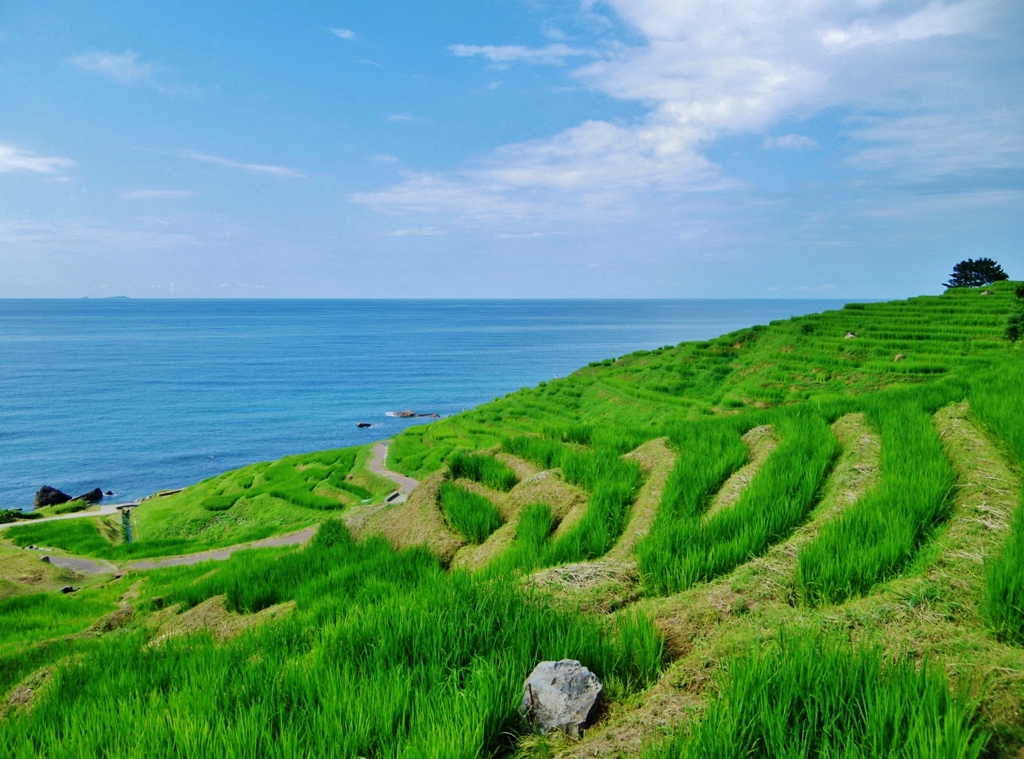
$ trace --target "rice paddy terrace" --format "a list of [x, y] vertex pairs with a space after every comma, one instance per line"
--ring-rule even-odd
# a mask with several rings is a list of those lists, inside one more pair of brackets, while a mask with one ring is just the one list
[[[391, 444], [387, 466], [421, 482], [403, 503], [388, 502], [393, 483], [368, 468], [369, 447], [307, 454], [229, 472], [135, 509], [129, 545], [115, 517], [10, 526], [0, 551], [0, 756], [699, 757], [1021, 757], [1024, 746], [1024, 354], [1005, 337], [1008, 317], [1024, 308], [1024, 291], [1012, 282], [889, 303], [865, 304], [751, 328], [710, 340], [609, 358], [561, 379], [520, 390], [469, 412], [406, 431]], [[601, 677], [606, 689], [602, 710], [580, 740], [526, 735], [516, 711], [524, 678], [539, 660], [577, 658]], [[160, 567], [153, 560], [296, 532], [319, 524], [310, 543], [237, 551], [224, 561]], [[29, 545], [98, 562], [95, 574], [76, 573], [45, 562]]]

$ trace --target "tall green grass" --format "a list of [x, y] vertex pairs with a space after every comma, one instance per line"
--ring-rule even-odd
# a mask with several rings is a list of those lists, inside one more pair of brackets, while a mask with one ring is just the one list
[[534, 436], [522, 435], [502, 439], [501, 447], [503, 451], [535, 463], [543, 469], [550, 469], [559, 467], [564, 453], [570, 449], [560, 443]]
[[686, 587], [689, 581], [682, 571], [681, 559], [693, 537], [701, 528], [700, 521], [715, 494], [728, 477], [745, 463], [748, 453], [736, 424], [729, 420], [701, 422], [694, 422], [679, 427], [671, 433], [670, 438], [678, 454], [677, 462], [666, 481], [659, 509], [650, 531], [637, 545], [636, 553], [645, 585], [654, 593], [669, 594]]
[[554, 526], [554, 522], [550, 506], [542, 502], [525, 506], [521, 512], [513, 543], [487, 566], [486, 576], [503, 577], [517, 572], [525, 572], [531, 570], [541, 562], [544, 549]]
[[[672, 535], [660, 545], [673, 553], [664, 557], [647, 553], [648, 567], [657, 573], [652, 582], [669, 590], [680, 590], [724, 574], [765, 551], [773, 543], [785, 538], [807, 515], [815, 503], [821, 486], [837, 455], [838, 445], [824, 418], [810, 409], [780, 415], [774, 420], [782, 442], [769, 457], [733, 506], [719, 511], [706, 519], [699, 513], [682, 513], [674, 525], [660, 528], [662, 535]], [[739, 459], [739, 450], [726, 439], [717, 445], [732, 459], [726, 462], [731, 466]], [[721, 475], [726, 467], [712, 472], [706, 476]], [[694, 495], [695, 507], [700, 504], [699, 491]]]
[[465, 537], [469, 542], [477, 544], [483, 543], [502, 523], [501, 515], [497, 508], [486, 498], [450, 482], [446, 482], [441, 485], [439, 492], [439, 500], [444, 512], [453, 528]]
[[579, 522], [558, 540], [550, 544], [543, 559], [545, 564], [555, 564], [593, 559], [601, 556], [611, 549], [624, 530], [629, 517], [630, 509], [638, 493], [643, 480], [643, 473], [636, 461], [626, 461], [612, 453], [567, 451], [562, 458], [562, 470], [564, 479], [591, 492], [586, 512]]
[[481, 454], [473, 455], [461, 451], [457, 451], [450, 456], [448, 463], [452, 479], [463, 478], [480, 483], [494, 490], [505, 492], [510, 491], [518, 482], [515, 472], [506, 465], [493, 457]]
[[[193, 603], [208, 593], [247, 585], [262, 574], [279, 587], [273, 598], [296, 598], [296, 613], [219, 644], [204, 634], [148, 646], [145, 629], [105, 638], [99, 650], [60, 666], [33, 710], [0, 722], [0, 743], [11, 756], [364, 757], [443, 757], [453, 759], [507, 754], [520, 726], [517, 708], [524, 678], [540, 659], [576, 658], [593, 670], [612, 689], [627, 693], [650, 684], [662, 666], [662, 645], [650, 622], [628, 614], [609, 625], [546, 605], [508, 582], [487, 581], [462, 572], [446, 573], [436, 558], [422, 550], [394, 552], [381, 540], [354, 543], [338, 522], [327, 522], [309, 549], [264, 561], [253, 555], [220, 564], [189, 600]], [[254, 609], [270, 599], [240, 605]]]
[[732, 659], [719, 679], [719, 692], [701, 722], [688, 733], [682, 730], [663, 746], [646, 749], [643, 759], [705, 759], [842, 757], [850, 759], [889, 759], [919, 757], [950, 759], [977, 759], [985, 751], [989, 736], [979, 722], [977, 702], [962, 689], [952, 693], [942, 670], [925, 661], [918, 670], [911, 659], [888, 660], [875, 648], [851, 649], [846, 643], [818, 638], [800, 639], [784, 636], [779, 650]]
[[879, 432], [881, 440], [880, 467], [881, 479], [877, 487], [822, 528], [818, 537], [800, 551], [798, 572], [802, 595], [809, 603], [838, 603], [848, 598], [865, 594], [877, 583], [898, 574], [936, 525], [948, 516], [948, 501], [955, 475], [943, 452], [942, 445], [929, 413], [913, 400], [882, 396], [869, 405], [866, 415]]
[[[981, 606], [984, 617], [1002, 639], [1024, 646], [1024, 492], [1011, 522], [1011, 531], [997, 556], [986, 557], [985, 570], [985, 588]], [[996, 373], [979, 377], [971, 388], [970, 399], [972, 414], [1006, 446], [1020, 469], [1024, 467], [1024, 370], [1019, 361], [1009, 362]]]

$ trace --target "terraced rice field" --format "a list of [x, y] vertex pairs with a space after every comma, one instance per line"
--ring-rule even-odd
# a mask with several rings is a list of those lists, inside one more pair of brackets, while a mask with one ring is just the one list
[[[750, 328], [719, 338], [599, 361], [564, 379], [519, 391], [472, 411], [405, 432], [391, 444], [389, 467], [422, 481], [406, 503], [389, 507], [362, 472], [362, 453], [314, 454], [224, 475], [180, 494], [182, 502], [228, 518], [250, 496], [306, 515], [324, 497], [334, 503], [309, 547], [240, 552], [226, 562], [109, 576], [61, 603], [13, 578], [0, 605], [0, 689], [7, 693], [0, 733], [6, 755], [358, 756], [929, 757], [1019, 756], [1024, 745], [1024, 354], [1005, 338], [1007, 318], [1016, 307], [1015, 284], [889, 303], [867, 304]], [[605, 706], [580, 740], [528, 735], [515, 712], [522, 682], [537, 660], [579, 658], [605, 681]], [[60, 524], [12, 528], [12, 542], [61, 542]], [[95, 537], [64, 545], [116, 559], [117, 551]], [[272, 493], [275, 467], [287, 474], [288, 494]]]

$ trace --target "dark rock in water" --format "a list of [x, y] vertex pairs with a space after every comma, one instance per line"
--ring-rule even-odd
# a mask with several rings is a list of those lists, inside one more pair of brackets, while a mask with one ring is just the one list
[[373, 427], [371, 423], [364, 422], [360, 422], [356, 424], [358, 428], [368, 428]]
[[433, 413], [416, 414], [416, 418], [426, 418], [439, 419], [440, 415], [435, 412], [431, 412]]
[[79, 500], [88, 503], [97, 503], [103, 499], [104, 495], [100, 488], [94, 488], [94, 489], [84, 494], [78, 496], [73, 500]]
[[104, 491], [104, 495], [109, 496], [115, 495], [114, 494], [112, 491], [108, 490], [106, 491]]
[[70, 496], [55, 488], [45, 485], [39, 489], [34, 498], [33, 507], [36, 509], [48, 506], [61, 504], [72, 500]]
[[519, 712], [536, 732], [545, 735], [557, 730], [573, 737], [578, 737], [581, 729], [586, 723], [602, 692], [602, 685], [598, 678], [576, 660], [564, 659], [556, 662], [552, 661], [540, 662], [526, 680]]
[[415, 417], [415, 412], [411, 410], [402, 410], [404, 411], [386, 412], [386, 415], [389, 416], [399, 418], [411, 418]]

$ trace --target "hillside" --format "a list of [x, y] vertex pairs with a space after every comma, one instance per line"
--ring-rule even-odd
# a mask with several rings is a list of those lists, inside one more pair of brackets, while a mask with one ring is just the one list
[[[369, 447], [303, 454], [226, 473], [135, 509], [129, 546], [115, 517], [9, 526], [0, 554], [0, 755], [19, 756], [703, 756], [1024, 756], [1024, 355], [1005, 338], [1008, 314], [1024, 306], [1015, 283], [888, 303], [866, 304], [749, 328], [717, 338], [597, 361], [567, 377], [514, 392], [469, 412], [406, 431], [392, 442], [386, 465], [421, 482], [404, 502], [387, 501], [394, 484], [372, 466]], [[579, 741], [525, 735], [516, 713], [523, 681], [538, 660], [578, 658], [606, 683], [603, 711]], [[223, 561], [153, 568], [139, 559], [199, 552], [297, 532], [320, 524], [310, 543], [242, 550]], [[86, 560], [92, 571], [74, 571], [41, 561], [29, 543]]]

